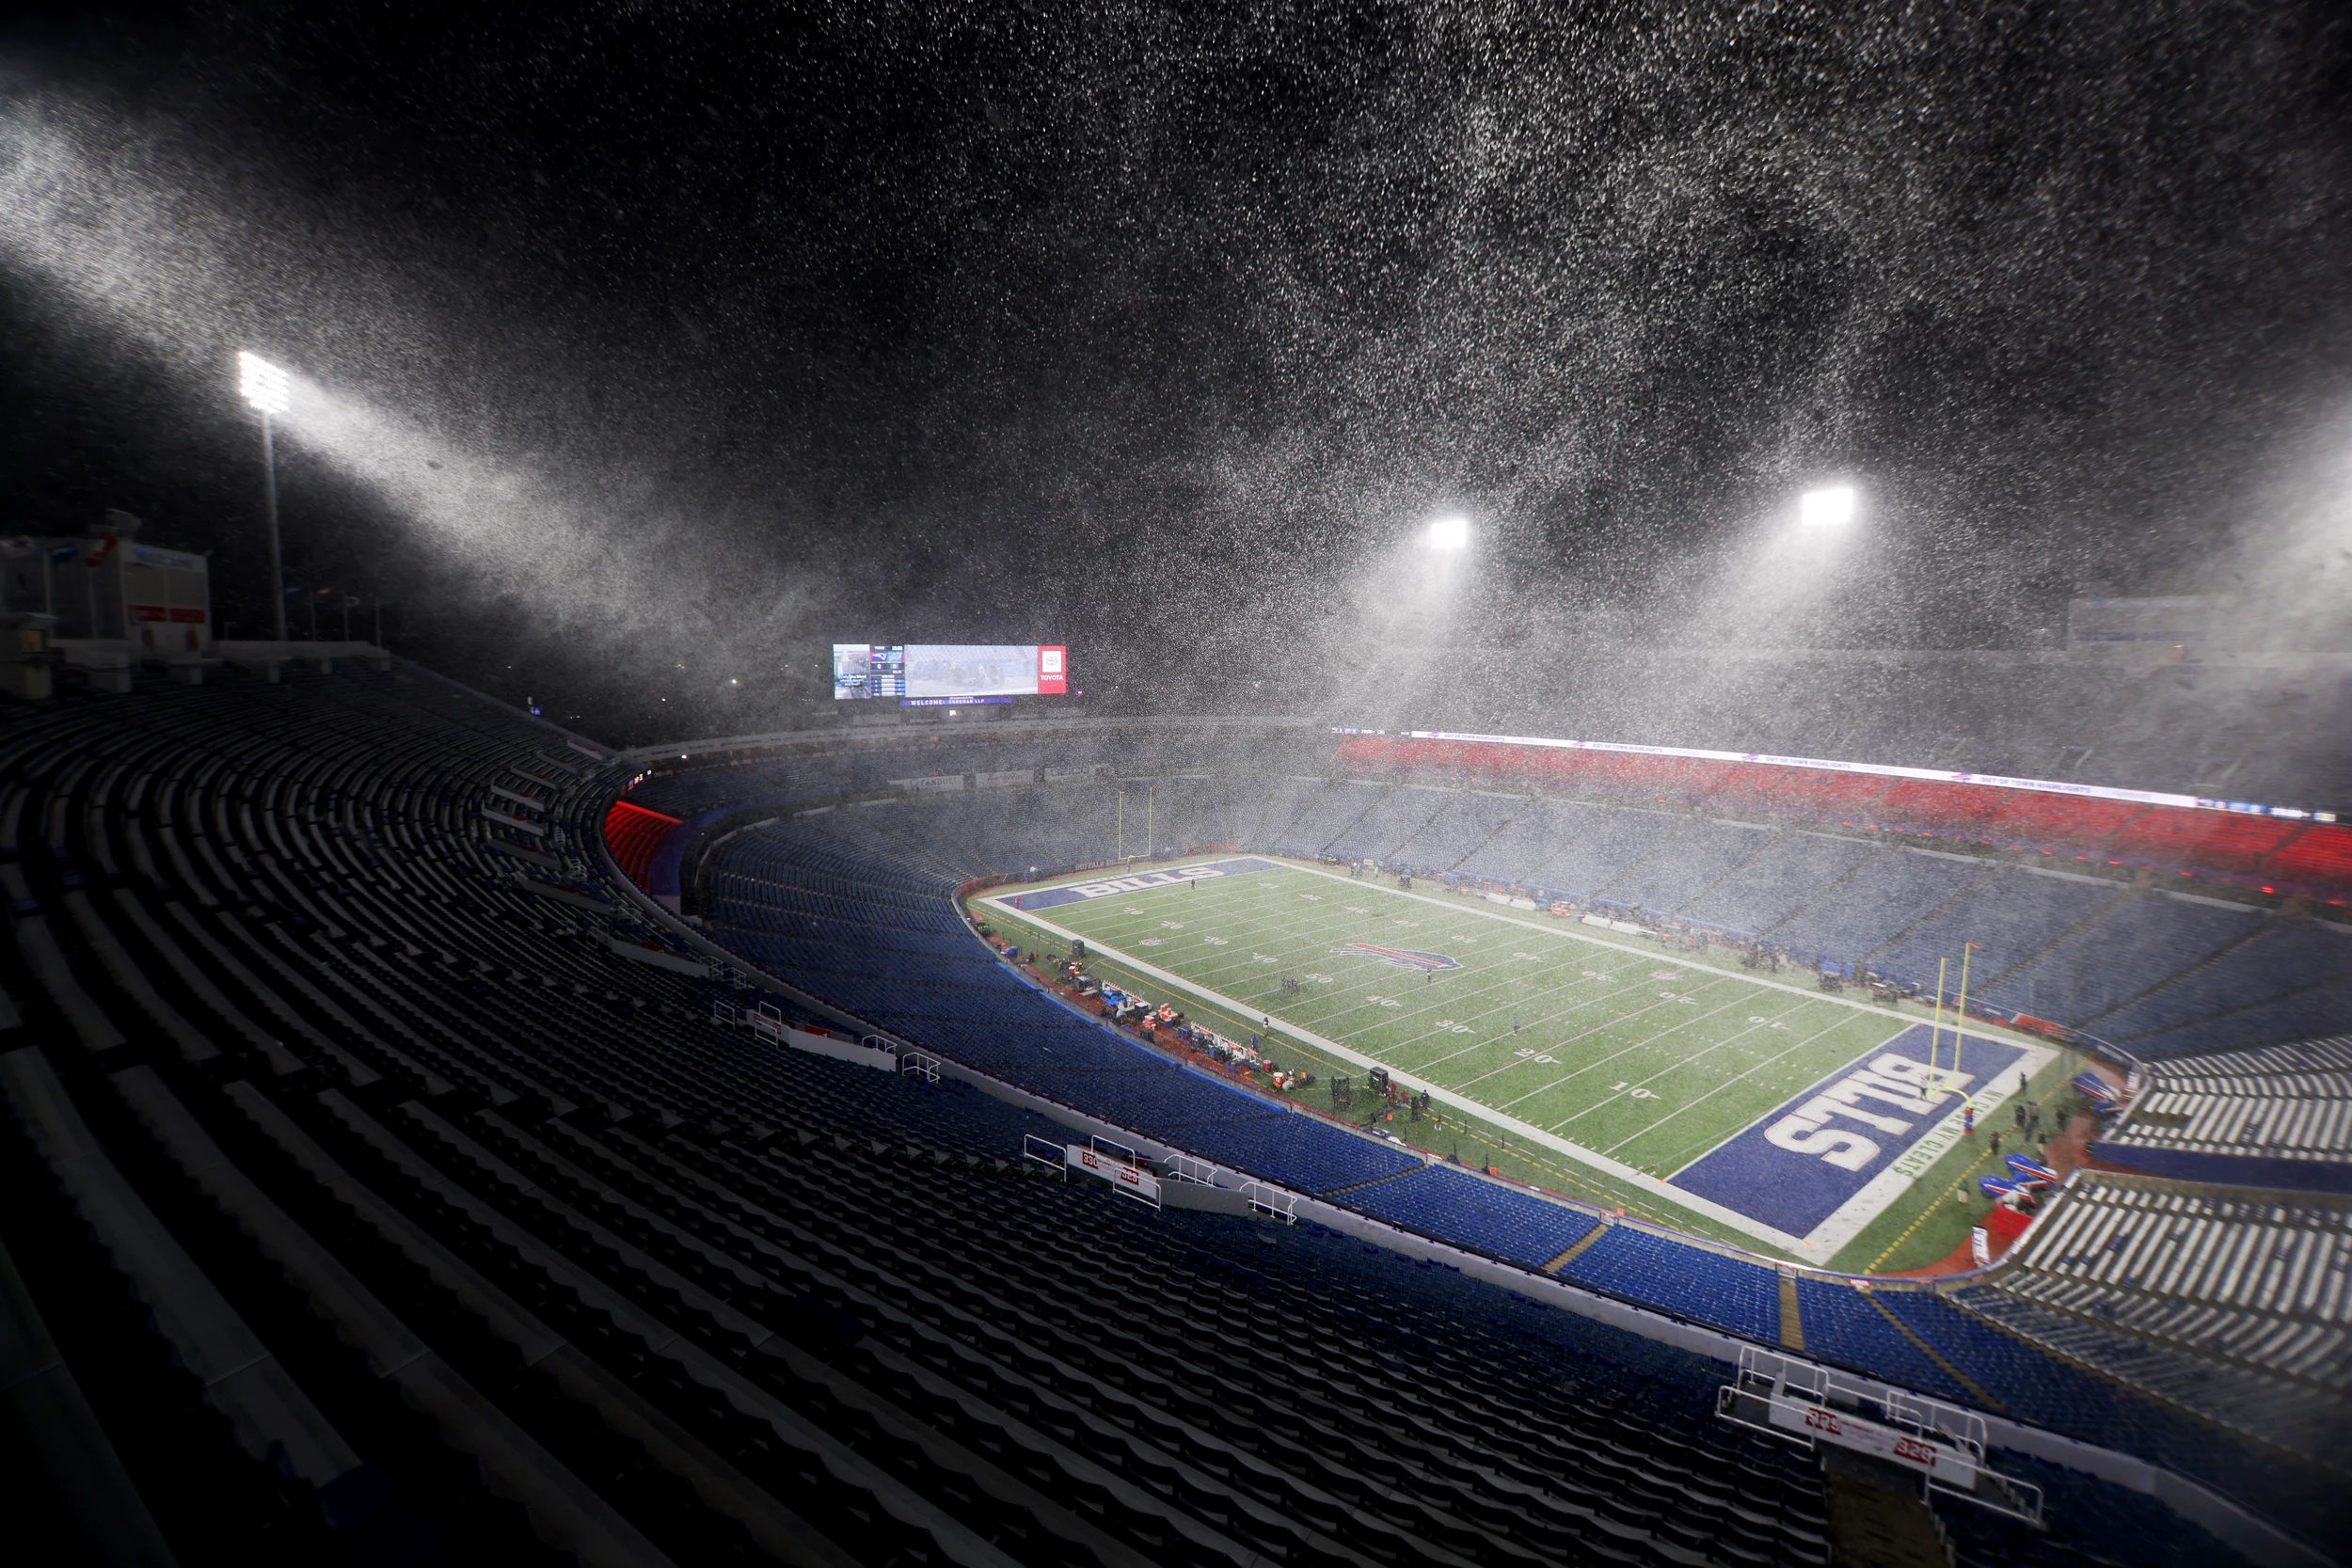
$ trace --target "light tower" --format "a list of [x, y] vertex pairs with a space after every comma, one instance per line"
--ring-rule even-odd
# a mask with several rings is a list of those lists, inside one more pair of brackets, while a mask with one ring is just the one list
[[1806, 492], [1801, 497], [1800, 520], [1806, 527], [1836, 527], [1851, 522], [1856, 511], [1856, 495], [1852, 486], [1839, 485]]
[[265, 471], [265, 508], [275, 641], [287, 641], [287, 632], [271, 418], [287, 412], [289, 405], [289, 381], [285, 371], [250, 352], [240, 352], [238, 358], [243, 397], [261, 416]]

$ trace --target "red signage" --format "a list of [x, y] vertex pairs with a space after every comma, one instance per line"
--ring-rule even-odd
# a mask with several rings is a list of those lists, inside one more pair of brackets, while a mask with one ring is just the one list
[[1068, 658], [1066, 645], [1040, 645], [1038, 651], [1039, 663], [1037, 690], [1040, 695], [1067, 695]]

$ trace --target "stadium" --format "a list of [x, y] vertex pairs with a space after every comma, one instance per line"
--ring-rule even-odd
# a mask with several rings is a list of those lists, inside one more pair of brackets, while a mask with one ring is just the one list
[[[2253, 1564], [2325, 1568], [2352, 1538], [2352, 649], [2338, 574], [2253, 590], [2128, 595], [2068, 586], [2065, 639], [1985, 636], [1983, 647], [1841, 642], [1816, 584], [1837, 568], [1788, 528], [1844, 528], [1876, 505], [1867, 483], [1807, 483], [1715, 588], [1540, 641], [1482, 599], [1511, 534], [1500, 500], [1472, 519], [1416, 491], [1358, 598], [1253, 600], [1232, 618], [1284, 642], [1233, 678], [1221, 633], [1151, 601], [1152, 578], [1086, 561], [954, 619], [863, 539], [792, 626], [732, 630], [752, 535], [699, 557], [677, 530], [644, 547], [542, 504], [527, 465], [373, 427], [363, 450], [479, 466], [457, 511], [511, 519], [419, 546], [411, 620], [280, 558], [278, 467], [348, 499], [393, 483], [337, 445], [364, 424], [341, 393], [246, 352], [241, 414], [260, 425], [267, 552], [125, 512], [0, 542], [0, 1478], [11, 1561], [1262, 1567], [1263, 1564]], [[1041, 637], [1111, 578], [1142, 606], [1063, 644]], [[1801, 639], [1700, 647], [1708, 618], [1773, 617]], [[896, 614], [939, 641], [837, 641]]]

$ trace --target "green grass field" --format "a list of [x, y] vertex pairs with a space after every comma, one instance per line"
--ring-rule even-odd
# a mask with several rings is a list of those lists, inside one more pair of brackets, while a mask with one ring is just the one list
[[[1804, 1089], [1918, 1021], [1787, 984], [1582, 934], [1585, 927], [1438, 891], [1412, 891], [1320, 867], [1294, 866], [1022, 911], [1009, 907], [1015, 889], [978, 901], [984, 918], [1027, 945], [1065, 952], [1071, 933], [1088, 941], [1097, 974], [1168, 1002], [1232, 1038], [1265, 1033], [1276, 1061], [1356, 1079], [1375, 1061], [1435, 1094], [1438, 1123], [1394, 1127], [1406, 1140], [1586, 1200], [1608, 1204], [1757, 1250], [1802, 1257], [1775, 1234], [1663, 1186], [1663, 1180]], [[1947, 1187], [1941, 1162], [1842, 1252], [1841, 1267], [1863, 1267], [1862, 1243], [1875, 1252]], [[1460, 967], [1423, 971], [1346, 949], [1355, 944], [1444, 956]], [[1948, 1249], [1950, 1222], [1900, 1231]], [[1302, 1098], [1327, 1108], [1320, 1086]]]

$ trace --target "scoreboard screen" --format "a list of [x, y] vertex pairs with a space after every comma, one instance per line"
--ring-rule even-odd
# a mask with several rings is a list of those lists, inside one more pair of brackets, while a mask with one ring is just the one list
[[1011, 702], [1015, 697], [1067, 694], [1068, 655], [1065, 645], [877, 644], [833, 644], [834, 700], [890, 699], [903, 705], [957, 705]]

